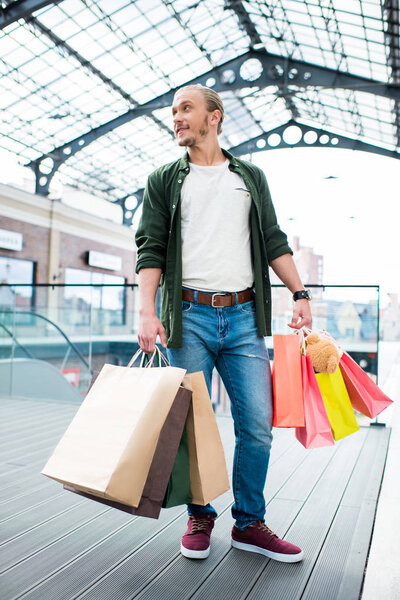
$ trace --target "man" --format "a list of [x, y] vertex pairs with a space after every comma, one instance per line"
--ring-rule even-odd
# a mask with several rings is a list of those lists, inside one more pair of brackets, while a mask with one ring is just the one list
[[[178, 89], [174, 97], [172, 111], [175, 135], [179, 145], [187, 148], [186, 156], [158, 169], [149, 176], [143, 201], [143, 212], [136, 236], [138, 251], [136, 270], [139, 275], [140, 317], [138, 340], [142, 351], [152, 352], [158, 335], [171, 364], [193, 372], [202, 370], [210, 392], [214, 365], [220, 374], [230, 398], [236, 438], [232, 483], [234, 498], [232, 513], [235, 520], [231, 542], [234, 547], [258, 553], [283, 562], [295, 562], [302, 559], [302, 549], [278, 538], [264, 523], [265, 506], [264, 491], [272, 438], [272, 392], [270, 366], [263, 336], [271, 334], [271, 298], [268, 264], [294, 295], [294, 307], [291, 328], [311, 327], [311, 313], [306, 292], [297, 272], [286, 236], [279, 228], [264, 174], [258, 167], [233, 157], [219, 146], [218, 139], [224, 116], [223, 105], [218, 93], [197, 84]], [[181, 553], [188, 558], [206, 558], [210, 551], [210, 537], [217, 513], [212, 506], [188, 505], [188, 528], [182, 539]], [[156, 316], [155, 297], [161, 278], [162, 284], [161, 322]]]

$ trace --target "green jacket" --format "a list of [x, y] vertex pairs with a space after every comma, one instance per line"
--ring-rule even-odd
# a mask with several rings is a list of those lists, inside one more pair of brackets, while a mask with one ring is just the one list
[[[181, 223], [181, 208], [180, 197], [182, 184], [190, 169], [187, 152], [182, 158], [159, 168], [149, 176], [144, 194], [142, 215], [135, 237], [137, 248], [136, 273], [145, 268], [161, 268], [162, 272], [161, 284], [162, 289], [161, 320], [165, 328], [169, 347], [173, 348], [180, 347], [182, 342], [182, 290]], [[222, 150], [230, 162], [229, 169], [242, 177], [251, 194], [252, 200], [250, 219], [252, 254], [254, 273], [256, 317], [259, 336], [271, 335], [271, 291], [268, 270], [269, 263], [281, 255], [292, 252], [287, 241], [287, 237], [279, 228], [266, 179], [262, 170], [255, 165], [232, 156], [229, 152]]]

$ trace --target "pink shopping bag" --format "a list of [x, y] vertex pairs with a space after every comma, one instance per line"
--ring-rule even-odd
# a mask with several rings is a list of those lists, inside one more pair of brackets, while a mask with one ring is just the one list
[[339, 363], [340, 368], [350, 399], [352, 406], [361, 413], [371, 418], [374, 418], [390, 405], [393, 401], [386, 396], [372, 380], [345, 351]]
[[334, 445], [334, 441], [330, 425], [321, 394], [309, 356], [301, 355], [302, 382], [305, 419], [305, 426], [295, 428], [295, 435], [298, 441], [306, 448], [313, 448]]

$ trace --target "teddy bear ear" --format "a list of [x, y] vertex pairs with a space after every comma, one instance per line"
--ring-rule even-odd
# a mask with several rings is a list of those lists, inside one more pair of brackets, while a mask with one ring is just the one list
[[315, 343], [319, 341], [319, 336], [315, 333], [311, 333], [313, 334], [308, 335], [306, 339], [307, 343], [308, 344], [312, 343], [311, 344]]

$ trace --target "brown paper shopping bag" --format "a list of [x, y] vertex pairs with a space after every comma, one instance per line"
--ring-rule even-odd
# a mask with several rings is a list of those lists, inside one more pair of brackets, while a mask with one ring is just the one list
[[189, 448], [190, 474], [190, 481], [192, 500], [193, 504], [205, 505], [226, 491], [230, 488], [223, 446], [204, 377], [202, 372], [188, 374], [184, 377], [182, 385], [192, 391], [192, 405], [189, 412], [186, 424]]
[[43, 470], [43, 474], [81, 491], [138, 508], [161, 431], [186, 371], [177, 367], [129, 368], [137, 354], [126, 367], [105, 364], [74, 418]]
[[[161, 430], [153, 458], [139, 504], [137, 508], [83, 491], [78, 490], [70, 485], [64, 484], [64, 488], [85, 497], [134, 515], [154, 518], [158, 518], [161, 510], [165, 503], [166, 492], [170, 485], [171, 474], [175, 468], [177, 454], [191, 402], [192, 394], [190, 390], [180, 387], [176, 395], [171, 408]], [[188, 469], [187, 481], [179, 481], [180, 487], [180, 499], [179, 504], [191, 501], [190, 490], [190, 478]], [[169, 499], [168, 507], [178, 504]]]

